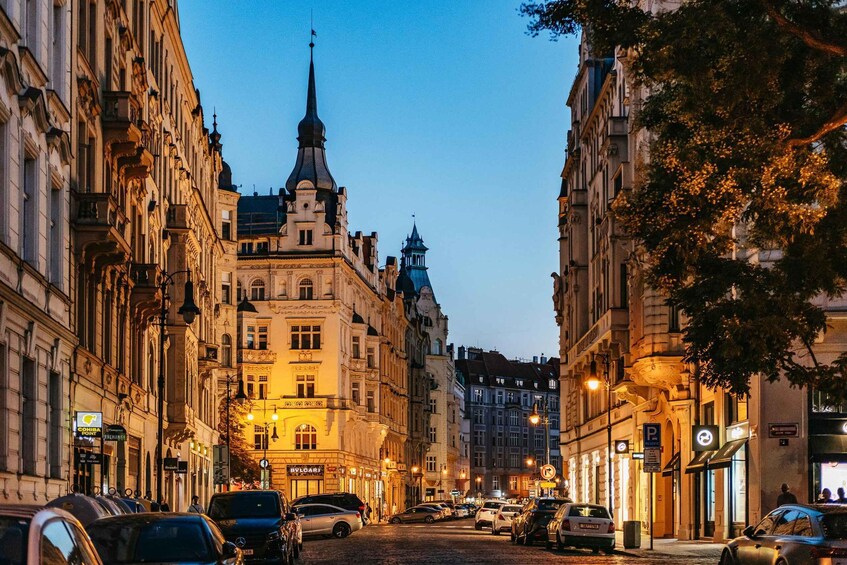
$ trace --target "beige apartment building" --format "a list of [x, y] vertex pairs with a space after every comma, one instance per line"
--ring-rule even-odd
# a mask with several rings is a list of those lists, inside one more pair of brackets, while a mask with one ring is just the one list
[[[641, 250], [623, 233], [613, 210], [615, 200], [635, 183], [649, 133], [635, 128], [636, 113], [646, 93], [628, 80], [627, 54], [619, 51], [612, 57], [597, 57], [583, 39], [578, 72], [567, 99], [572, 118], [559, 198], [560, 267], [554, 275], [554, 305], [560, 330], [562, 414], [561, 450], [570, 493], [573, 498], [612, 506], [616, 524], [635, 519], [647, 530], [652, 504], [656, 537], [728, 539], [775, 507], [780, 485], [786, 481], [801, 501], [810, 501], [821, 488], [847, 485], [847, 453], [841, 442], [847, 422], [847, 406], [815, 393], [754, 379], [749, 397], [740, 397], [699, 385], [696, 367], [683, 361], [684, 315], [643, 280]], [[815, 348], [822, 361], [834, 360], [844, 343], [844, 301], [825, 303], [831, 326]], [[661, 472], [652, 477], [634, 454], [643, 452], [643, 426], [646, 422], [660, 425], [662, 436]], [[715, 441], [704, 451], [696, 443], [703, 429]], [[757, 250], [738, 250], [751, 261], [765, 261]], [[602, 384], [593, 391], [586, 385], [597, 378]]]

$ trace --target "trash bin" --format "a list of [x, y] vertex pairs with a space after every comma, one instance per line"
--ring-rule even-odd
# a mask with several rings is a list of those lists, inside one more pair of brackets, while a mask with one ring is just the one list
[[641, 525], [640, 521], [625, 521], [623, 525], [623, 545], [625, 549], [640, 548], [641, 544]]

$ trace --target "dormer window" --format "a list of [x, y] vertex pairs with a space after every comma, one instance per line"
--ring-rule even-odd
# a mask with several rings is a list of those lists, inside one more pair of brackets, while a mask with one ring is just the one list
[[313, 229], [299, 229], [299, 245], [313, 245]]

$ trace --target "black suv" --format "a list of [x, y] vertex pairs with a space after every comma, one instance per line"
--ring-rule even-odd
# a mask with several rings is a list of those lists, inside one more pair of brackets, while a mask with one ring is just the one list
[[283, 493], [273, 490], [252, 490], [213, 494], [209, 503], [208, 515], [219, 527], [227, 540], [236, 544], [242, 551], [245, 560], [262, 562], [267, 561], [277, 563], [293, 563], [297, 553], [296, 515], [292, 513], [290, 506]]
[[322, 494], [308, 495], [297, 498], [292, 502], [292, 506], [297, 506], [305, 504], [327, 504], [339, 507], [347, 510], [358, 511], [364, 519], [366, 507], [365, 503], [356, 495], [351, 493], [326, 493]]

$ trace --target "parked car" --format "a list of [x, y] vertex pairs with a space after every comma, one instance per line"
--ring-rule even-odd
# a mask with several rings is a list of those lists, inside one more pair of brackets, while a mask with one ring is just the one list
[[430, 506], [416, 506], [405, 510], [404, 512], [393, 515], [389, 520], [389, 523], [395, 524], [417, 522], [433, 523], [437, 520], [443, 519], [443, 513], [439, 510]]
[[60, 509], [32, 505], [0, 504], [0, 563], [11, 565], [23, 565], [36, 563], [102, 565], [99, 555], [79, 521], [69, 513]]
[[590, 548], [595, 554], [601, 550], [607, 553], [613, 553], [615, 546], [615, 525], [607, 509], [601, 505], [578, 503], [572, 503], [561, 506], [547, 525], [547, 536], [546, 545], [549, 550], [555, 542], [558, 549], [562, 549], [566, 546], [580, 548]]
[[456, 518], [467, 518], [470, 514], [470, 508], [468, 505], [460, 504], [455, 506]]
[[220, 530], [208, 517], [195, 513], [139, 513], [103, 518], [88, 525], [87, 531], [99, 554], [105, 563], [118, 563], [125, 565], [148, 563], [193, 564], [216, 564], [239, 565], [243, 563], [243, 553], [234, 543], [226, 541]]
[[768, 514], [756, 525], [745, 528], [743, 535], [728, 542], [721, 555], [720, 565], [738, 565], [768, 563], [789, 563], [793, 565], [817, 565], [823, 563], [839, 564], [847, 562], [847, 506], [827, 504], [813, 505], [789, 504], [781, 506]]
[[452, 500], [439, 500], [435, 501], [431, 501], [440, 504], [445, 507], [450, 511], [449, 517], [454, 518], [458, 517], [456, 505]]
[[493, 499], [485, 501], [476, 513], [475, 518], [475, 529], [480, 530], [484, 527], [490, 527], [493, 522], [493, 518], [495, 514], [504, 503], [504, 501], [502, 500]]
[[301, 506], [305, 504], [326, 504], [339, 507], [348, 510], [354, 510], [359, 512], [364, 518], [366, 509], [366, 505], [357, 495], [350, 493], [326, 493], [324, 494], [319, 494], [302, 496], [292, 501], [292, 506]]
[[227, 540], [235, 543], [243, 552], [245, 560], [277, 560], [282, 563], [293, 562], [299, 552], [299, 545], [297, 541], [297, 515], [293, 513], [285, 496], [281, 492], [273, 490], [250, 490], [214, 494], [209, 501], [208, 515], [218, 526]]
[[71, 514], [81, 523], [83, 527], [101, 518], [113, 515], [109, 510], [94, 497], [90, 497], [79, 493], [72, 493], [49, 501], [45, 506], [53, 508], [59, 508]]
[[348, 510], [335, 506], [324, 504], [305, 504], [293, 507], [295, 512], [299, 515], [302, 528], [303, 535], [331, 535], [337, 538], [344, 538], [363, 527], [362, 514], [356, 510]]
[[504, 503], [493, 517], [491, 529], [491, 533], [494, 535], [498, 535], [502, 532], [510, 532], [511, 530], [512, 519], [521, 512], [522, 508], [521, 505]]
[[546, 497], [532, 499], [522, 507], [521, 513], [512, 518], [511, 537], [513, 543], [530, 545], [539, 540], [547, 541], [547, 525], [561, 506], [573, 502], [569, 499]]
[[430, 506], [439, 510], [442, 512], [444, 518], [447, 519], [452, 518], [454, 515], [453, 510], [447, 506], [443, 503], [439, 502], [424, 502], [416, 506]]

